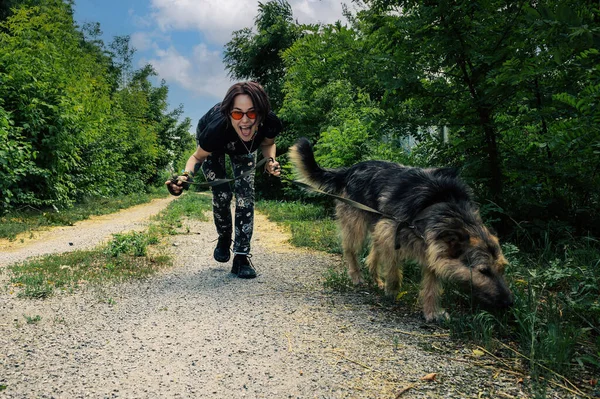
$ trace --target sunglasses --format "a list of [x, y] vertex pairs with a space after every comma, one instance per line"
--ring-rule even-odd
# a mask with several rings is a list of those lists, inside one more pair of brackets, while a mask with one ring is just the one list
[[237, 111], [233, 111], [230, 113], [231, 117], [235, 120], [241, 120], [245, 114], [249, 119], [255, 120], [257, 116], [257, 112], [253, 110], [250, 111], [245, 112]]

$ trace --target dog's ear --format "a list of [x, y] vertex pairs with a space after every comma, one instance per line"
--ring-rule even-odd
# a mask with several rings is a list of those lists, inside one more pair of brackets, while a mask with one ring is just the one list
[[469, 241], [470, 237], [468, 233], [465, 229], [461, 228], [457, 228], [444, 231], [437, 237], [447, 245], [448, 251], [449, 256], [453, 258], [457, 258], [461, 256], [465, 248]]

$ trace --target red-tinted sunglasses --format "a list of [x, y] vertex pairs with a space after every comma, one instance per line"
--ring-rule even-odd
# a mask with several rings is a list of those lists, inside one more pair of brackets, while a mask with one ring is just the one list
[[245, 112], [237, 111], [233, 111], [230, 113], [231, 117], [235, 120], [241, 120], [245, 114], [249, 119], [255, 120], [257, 116], [257, 112], [253, 110], [250, 111]]

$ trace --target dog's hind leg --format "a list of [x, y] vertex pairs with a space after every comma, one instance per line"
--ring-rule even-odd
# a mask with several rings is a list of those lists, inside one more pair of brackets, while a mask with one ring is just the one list
[[[402, 278], [402, 270], [398, 268], [399, 264], [398, 259], [398, 252], [395, 248], [395, 223], [387, 219], [382, 219], [376, 223], [372, 233], [372, 241], [371, 250], [367, 262], [372, 276], [380, 288], [385, 288], [386, 294], [394, 295], [398, 292]], [[379, 264], [383, 267], [384, 284], [378, 273]]]
[[342, 239], [343, 254], [348, 266], [348, 272], [351, 279], [354, 284], [359, 284], [364, 282], [361, 273], [360, 266], [358, 260], [358, 254], [362, 250], [367, 234], [367, 220], [362, 212], [340, 202], [336, 207], [337, 217], [341, 229]]

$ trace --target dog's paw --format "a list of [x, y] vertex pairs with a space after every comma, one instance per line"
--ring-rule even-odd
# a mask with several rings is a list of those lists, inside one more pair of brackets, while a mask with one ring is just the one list
[[400, 285], [398, 281], [394, 281], [386, 280], [384, 287], [386, 295], [390, 296], [395, 298], [398, 294], [400, 291]]
[[390, 297], [395, 299], [399, 292], [399, 289], [396, 287], [391, 287], [388, 285], [384, 285], [384, 289], [385, 295]]
[[357, 286], [358, 285], [363, 285], [365, 284], [365, 280], [361, 277], [363, 276], [350, 276], [353, 284]]
[[443, 322], [449, 320], [450, 318], [449, 314], [443, 309], [438, 309], [438, 310], [424, 314], [426, 322]]

